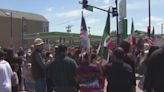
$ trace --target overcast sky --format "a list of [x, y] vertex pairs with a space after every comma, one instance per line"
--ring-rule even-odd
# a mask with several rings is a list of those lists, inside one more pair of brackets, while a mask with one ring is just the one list
[[[74, 33], [78, 33], [80, 32], [81, 14], [81, 6], [78, 2], [80, 1], [78, 0], [0, 0], [1, 1], [0, 6], [0, 8], [16, 10], [20, 11], [29, 12], [40, 14], [46, 17], [50, 23], [50, 31], [66, 32], [66, 26], [71, 25], [72, 25], [72, 32]], [[145, 31], [147, 30], [148, 22], [148, 0], [127, 0], [127, 12], [128, 26], [128, 30], [130, 33], [131, 25], [131, 21], [133, 17], [135, 29]], [[104, 11], [94, 10], [94, 12], [91, 12], [84, 10], [84, 15], [86, 20], [87, 26], [90, 26], [91, 34], [98, 35], [102, 35], [107, 15]], [[152, 24], [155, 28], [155, 33], [161, 33], [161, 23], [164, 23], [164, 0], [151, 0]], [[107, 9], [112, 6], [115, 6], [115, 0], [88, 0], [90, 5], [92, 5], [100, 7], [104, 9]], [[115, 18], [111, 17], [112, 18], [111, 23], [111, 30], [116, 30], [116, 27]], [[120, 1], [122, 0], [118, 0], [118, 2]]]

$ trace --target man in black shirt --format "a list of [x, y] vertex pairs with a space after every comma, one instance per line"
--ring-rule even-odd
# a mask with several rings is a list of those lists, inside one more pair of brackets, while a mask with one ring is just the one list
[[132, 68], [131, 69], [130, 65], [126, 64], [123, 59], [124, 57], [124, 52], [122, 48], [119, 47], [115, 49], [112, 56], [112, 62], [107, 65], [105, 72], [105, 74], [107, 78], [108, 84], [107, 88], [107, 92], [132, 92], [133, 79], [134, 79]]
[[147, 92], [164, 92], [164, 47], [161, 47], [161, 48], [153, 52], [148, 60], [148, 64], [146, 73], [145, 74], [144, 88], [146, 91]]
[[135, 70], [136, 72], [135, 67], [135, 58], [131, 51], [132, 51], [131, 48], [131, 47], [130, 43], [126, 41], [122, 41], [120, 44], [120, 47], [123, 48], [125, 55], [124, 53], [124, 58], [123, 58], [125, 63], [131, 66], [133, 73], [133, 78], [134, 76], [133, 83], [133, 87], [132, 85], [133, 91], [134, 92], [136, 91], [136, 83]]
[[60, 45], [58, 48], [58, 49], [55, 60], [49, 65], [48, 72], [48, 76], [49, 78], [52, 82], [55, 92], [76, 92], [76, 88], [75, 73], [75, 69], [77, 68], [77, 64], [76, 64], [75, 60], [72, 59], [66, 55], [67, 47], [63, 45]]

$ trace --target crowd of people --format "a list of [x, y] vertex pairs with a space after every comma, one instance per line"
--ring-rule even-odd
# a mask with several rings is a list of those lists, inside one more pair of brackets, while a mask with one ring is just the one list
[[[163, 70], [164, 62], [163, 63], [164, 57], [164, 47], [152, 46], [148, 45], [146, 50], [140, 51], [136, 51], [131, 47], [130, 43], [126, 41], [122, 41], [119, 45], [111, 50], [110, 58], [106, 60], [97, 53], [96, 49], [92, 48], [89, 53], [83, 52], [82, 54], [79, 47], [68, 47], [63, 44], [61, 44], [52, 48], [46, 49], [44, 47], [44, 41], [40, 38], [36, 38], [34, 41], [34, 46], [26, 50], [20, 47], [18, 51], [14, 51], [13, 49], [0, 47], [0, 92], [19, 92], [23, 91], [28, 92], [136, 92], [136, 86], [137, 86], [146, 92], [164, 92], [164, 74]], [[136, 72], [143, 75], [138, 85], [136, 83], [137, 78], [135, 77]]]

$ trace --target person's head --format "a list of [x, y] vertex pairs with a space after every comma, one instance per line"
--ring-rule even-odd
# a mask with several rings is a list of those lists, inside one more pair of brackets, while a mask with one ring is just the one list
[[69, 55], [74, 56], [75, 52], [75, 48], [73, 47], [68, 47], [67, 52]]
[[36, 38], [34, 41], [35, 49], [39, 50], [43, 50], [44, 41], [40, 38]]
[[149, 57], [153, 52], [159, 48], [158, 46], [151, 46], [148, 52], [147, 56]]
[[92, 53], [91, 56], [91, 63], [96, 63], [97, 64], [101, 62], [101, 58], [95, 53]]
[[131, 49], [131, 47], [130, 43], [126, 41], [122, 41], [120, 44], [120, 46], [124, 51], [125, 53], [129, 53]]
[[25, 53], [23, 47], [20, 47], [17, 53], [19, 57], [20, 56], [24, 56]]
[[18, 72], [19, 68], [19, 64], [17, 63], [12, 63], [12, 68], [14, 72]]
[[10, 62], [12, 61], [10, 60], [14, 57], [14, 53], [13, 49], [9, 48], [4, 48], [3, 50], [6, 54], [6, 55], [5, 59]]
[[67, 49], [67, 46], [63, 45], [65, 44], [60, 44], [58, 47], [57, 52], [60, 53], [66, 53]]
[[6, 53], [2, 50], [0, 50], [0, 60], [3, 59], [5, 59], [6, 55]]
[[125, 55], [123, 48], [119, 47], [118, 47], [114, 49], [113, 53], [113, 57], [114, 61], [121, 60], [124, 58], [124, 53]]

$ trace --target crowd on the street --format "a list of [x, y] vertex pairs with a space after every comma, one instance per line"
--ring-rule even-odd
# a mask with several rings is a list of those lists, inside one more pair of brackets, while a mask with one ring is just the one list
[[[26, 50], [20, 47], [17, 51], [11, 48], [0, 47], [0, 92], [19, 92], [23, 91], [28, 92], [136, 92], [136, 85], [145, 92], [164, 92], [164, 47], [162, 47], [145, 44], [138, 46], [140, 48], [133, 48], [128, 41], [122, 41], [118, 46], [113, 48], [110, 52], [110, 56], [107, 60], [101, 57], [97, 52], [97, 48], [91, 48], [90, 51], [81, 53], [80, 47], [68, 47], [63, 44], [46, 49], [44, 47], [44, 41], [40, 38], [35, 38], [33, 46], [27, 49]], [[137, 78], [135, 73], [139, 73], [142, 76], [138, 85], [136, 83]]]

